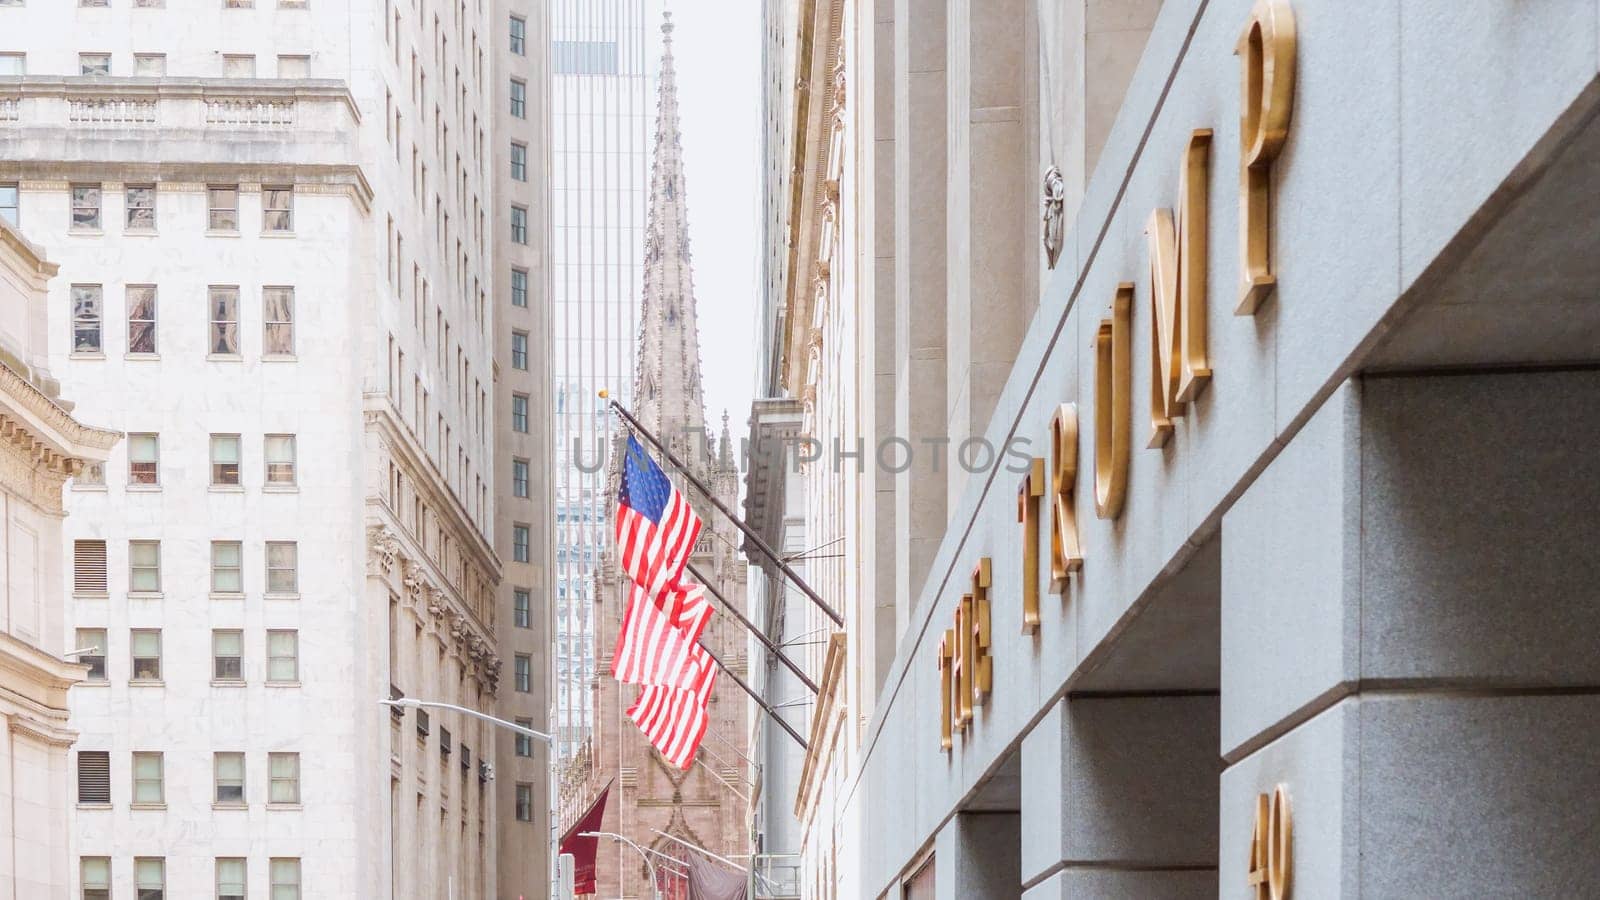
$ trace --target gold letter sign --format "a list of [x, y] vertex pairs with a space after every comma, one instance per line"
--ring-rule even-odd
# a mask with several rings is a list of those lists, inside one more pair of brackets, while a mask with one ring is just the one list
[[1122, 510], [1125, 498], [1129, 459], [1131, 367], [1130, 360], [1130, 314], [1134, 285], [1124, 282], [1117, 287], [1110, 315], [1101, 320], [1096, 334], [1095, 417], [1095, 467], [1096, 515], [1103, 519], [1115, 519]]
[[1059, 406], [1051, 425], [1054, 462], [1051, 490], [1053, 508], [1052, 527], [1052, 559], [1050, 591], [1064, 593], [1070, 573], [1081, 569], [1083, 560], [1078, 534], [1075, 489], [1078, 466], [1078, 417], [1076, 404], [1064, 403]]
[[1209, 381], [1211, 375], [1206, 352], [1206, 303], [1209, 155], [1212, 132], [1208, 128], [1193, 131], [1180, 170], [1176, 227], [1172, 210], [1154, 209], [1146, 230], [1151, 264], [1152, 351], [1150, 412], [1152, 431], [1147, 447], [1164, 447], [1173, 431], [1172, 419], [1183, 415], [1185, 407]]
[[1271, 190], [1272, 166], [1286, 139], [1291, 117], [1294, 91], [1296, 40], [1294, 17], [1287, 0], [1258, 0], [1235, 51], [1242, 59], [1241, 136], [1241, 194], [1240, 231], [1242, 294], [1235, 314], [1252, 316], [1274, 289], [1276, 279], [1271, 257]]
[[1257, 797], [1250, 853], [1248, 881], [1254, 900], [1289, 900], [1292, 851], [1292, 826], [1287, 787], [1280, 783], [1271, 796], [1262, 793]]
[[952, 656], [955, 639], [955, 631], [946, 629], [938, 646], [938, 667], [940, 675], [941, 717], [941, 749], [948, 752], [952, 747], [952, 727], [954, 686], [952, 682]]
[[1045, 464], [1043, 458], [1033, 458], [1018, 492], [1018, 521], [1022, 524], [1023, 537], [1021, 557], [1022, 629], [1023, 634], [1033, 634], [1037, 632], [1040, 622], [1039, 597], [1039, 547], [1041, 498], [1045, 492]]

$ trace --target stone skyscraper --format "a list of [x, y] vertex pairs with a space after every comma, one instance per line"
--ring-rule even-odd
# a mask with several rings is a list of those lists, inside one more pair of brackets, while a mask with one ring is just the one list
[[[745, 762], [746, 698], [724, 673], [709, 700], [710, 725], [693, 768], [682, 772], [658, 754], [624, 713], [639, 691], [610, 677], [611, 658], [629, 588], [609, 545], [597, 570], [595, 732], [579, 759], [586, 775], [586, 800], [615, 780], [603, 826], [657, 852], [681, 859], [688, 850], [656, 832], [660, 831], [727, 857], [748, 852], [745, 803], [751, 775]], [[644, 253], [644, 283], [633, 394], [636, 416], [732, 508], [738, 499], [738, 474], [725, 416], [718, 440], [707, 436], [703, 404], [697, 317], [686, 211], [685, 187], [669, 15], [662, 27], [664, 42]], [[669, 468], [706, 525], [689, 560], [725, 598], [743, 607], [747, 570], [737, 551], [738, 537], [733, 525]], [[648, 896], [648, 877], [644, 863], [633, 850], [611, 843], [602, 846], [597, 869], [598, 896]], [[728, 613], [718, 609], [701, 642], [743, 677], [746, 669], [746, 635]], [[685, 882], [671, 876], [671, 863], [657, 863], [663, 897], [684, 897]]]

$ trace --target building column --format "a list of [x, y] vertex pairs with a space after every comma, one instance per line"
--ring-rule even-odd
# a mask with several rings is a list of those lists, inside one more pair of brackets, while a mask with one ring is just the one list
[[947, 518], [944, 477], [949, 465], [946, 426], [946, 331], [943, 310], [946, 291], [946, 183], [947, 167], [946, 0], [895, 0], [894, 25], [894, 224], [896, 272], [902, 275], [894, 281], [895, 434], [907, 443], [895, 445], [906, 455], [892, 457], [895, 468], [907, 464], [895, 477], [895, 571], [896, 639], [904, 633], [944, 532]]
[[[871, 202], [864, 204], [871, 212], [873, 269], [871, 339], [862, 343], [871, 355], [870, 410], [874, 424], [869, 436], [873, 450], [887, 446], [895, 434], [896, 362], [895, 163], [895, 0], [871, 0], [872, 26], [870, 41], [863, 41], [862, 69], [870, 68], [872, 165]], [[873, 485], [873, 560], [874, 650], [873, 691], [880, 689], [895, 655], [899, 634], [897, 625], [896, 500], [896, 477], [874, 453], [867, 463]]]
[[1026, 900], [1102, 897], [1183, 898], [1207, 895], [1215, 881], [1216, 840], [1215, 835], [1219, 764], [1216, 753], [1218, 699], [1213, 695], [1080, 697], [1059, 701], [1022, 741], [1021, 829], [1022, 839], [1020, 880]]
[[1600, 772], [1592, 750], [1600, 736], [1600, 659], [1592, 649], [1600, 617], [1593, 590], [1600, 576], [1600, 464], [1600, 373], [1593, 370], [1372, 377], [1340, 387], [1223, 517], [1221, 776], [1219, 897], [1253, 899], [1246, 868], [1258, 796], [1283, 788], [1290, 804], [1295, 896], [1588, 896], [1600, 893], [1600, 861], [1576, 835], [1593, 833]]
[[961, 812], [948, 821], [935, 839], [936, 895], [939, 900], [1015, 900], [1019, 891], [1018, 847], [1021, 839], [1021, 821], [1018, 814], [1007, 812]]

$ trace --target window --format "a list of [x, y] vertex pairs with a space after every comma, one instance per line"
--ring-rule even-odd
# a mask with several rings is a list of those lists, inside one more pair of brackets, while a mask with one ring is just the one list
[[263, 342], [263, 354], [267, 356], [292, 356], [294, 352], [294, 327], [293, 322], [294, 288], [276, 286], [263, 288], [263, 317], [264, 321]]
[[511, 209], [511, 238], [515, 243], [524, 245], [528, 244], [527, 227], [527, 208], [514, 205]]
[[99, 184], [76, 184], [71, 186], [71, 229], [79, 231], [94, 231], [101, 229], [101, 188]]
[[142, 77], [163, 77], [166, 73], [166, 55], [159, 53], [135, 53], [134, 58], [134, 75]]
[[269, 795], [268, 802], [274, 804], [300, 804], [300, 758], [298, 753], [269, 753]]
[[81, 751], [77, 754], [78, 764], [78, 804], [90, 804], [107, 805], [111, 803], [110, 792], [109, 751]]
[[164, 801], [163, 776], [163, 761], [162, 754], [158, 752], [134, 752], [133, 757], [133, 791], [132, 802], [136, 805], [161, 805]]
[[211, 470], [211, 485], [216, 486], [238, 486], [240, 482], [240, 449], [241, 443], [239, 434], [212, 434], [210, 438]]
[[511, 273], [511, 301], [513, 306], [527, 308], [528, 282], [528, 272], [520, 269], [513, 269]]
[[136, 682], [158, 682], [161, 678], [161, 632], [156, 629], [136, 629], [131, 631], [130, 642], [132, 661], [132, 680]]
[[[21, 76], [25, 74], [26, 68], [26, 53], [14, 52], [0, 53], [0, 76]], [[0, 1], [0, 6], [7, 5]]]
[[105, 540], [76, 540], [74, 544], [74, 595], [104, 595], [108, 593], [107, 574], [107, 546]]
[[165, 900], [164, 858], [136, 858], [134, 862], [135, 866], [136, 900]]
[[212, 551], [211, 574], [211, 589], [212, 593], [231, 594], [242, 594], [242, 547], [239, 541], [213, 541], [211, 545]]
[[309, 77], [309, 55], [278, 55], [277, 60], [277, 74], [279, 79], [303, 79]]
[[515, 794], [515, 806], [516, 820], [530, 823], [533, 819], [533, 798], [532, 785], [525, 783], [517, 783]]
[[208, 186], [208, 230], [220, 232], [237, 232], [239, 228], [238, 185]]
[[78, 628], [76, 632], [74, 649], [89, 651], [80, 653], [76, 657], [78, 662], [88, 667], [87, 682], [107, 682], [106, 664], [107, 648], [107, 629], [94, 629]]
[[517, 588], [513, 590], [514, 606], [514, 626], [521, 628], [529, 628], [531, 619], [530, 608], [530, 591], [523, 588]]
[[301, 869], [300, 860], [296, 858], [274, 858], [269, 861], [270, 873], [270, 900], [301, 900]]
[[135, 858], [136, 900], [165, 900], [164, 858]]
[[160, 591], [160, 541], [137, 541], [129, 541], [130, 579], [129, 589], [132, 593], [156, 593]]
[[518, 55], [525, 55], [526, 29], [526, 19], [516, 16], [511, 16], [509, 26], [509, 51]]
[[515, 676], [515, 691], [523, 693], [531, 692], [531, 658], [526, 655], [517, 654], [515, 658], [514, 672]]
[[529, 526], [522, 524], [514, 524], [513, 529], [513, 561], [518, 562], [529, 562], [530, 553]]
[[81, 857], [80, 862], [80, 882], [82, 887], [81, 900], [110, 900], [111, 866], [109, 857]]
[[224, 7], [232, 9], [254, 8], [254, 0], [224, 0]]
[[287, 233], [293, 231], [293, 188], [289, 186], [263, 187], [263, 231], [274, 233]]
[[126, 289], [126, 297], [128, 320], [128, 354], [133, 355], [154, 355], [157, 351], [157, 298], [156, 287], [152, 285], [129, 285]]
[[266, 546], [267, 592], [274, 594], [292, 594], [298, 591], [297, 566], [297, 542], [268, 542]]
[[102, 352], [102, 301], [103, 293], [101, 285], [71, 285], [73, 353], [98, 354]]
[[245, 805], [245, 761], [244, 754], [239, 752], [216, 752], [214, 756], [214, 801], [216, 805], [241, 806]]
[[223, 59], [223, 76], [233, 78], [255, 78], [255, 56], [248, 54], [224, 54]]
[[[514, 752], [517, 757], [532, 757], [532, 739], [529, 735], [517, 733], [514, 740]], [[532, 729], [532, 719], [519, 718], [515, 720], [516, 724], [524, 728]]]
[[80, 75], [89, 76], [106, 76], [110, 74], [110, 67], [111, 57], [109, 53], [79, 53], [79, 59]]
[[526, 83], [520, 80], [512, 79], [510, 83], [510, 113], [516, 118], [526, 118]]
[[526, 499], [529, 495], [529, 461], [524, 459], [513, 459], [512, 463], [513, 487], [513, 496]]
[[[19, 186], [14, 183], [9, 184], [0, 184], [0, 219], [4, 219], [10, 225], [17, 228], [19, 221]], [[0, 55], [0, 74], [3, 74], [4, 64], [4, 55]]]
[[75, 489], [101, 488], [105, 486], [103, 462], [85, 462], [84, 466], [74, 478], [74, 485]]
[[521, 433], [528, 433], [528, 411], [529, 399], [527, 395], [517, 394], [512, 396], [512, 426], [514, 431]]
[[159, 436], [151, 433], [135, 433], [128, 436], [129, 468], [129, 484], [134, 485], [157, 485], [159, 464]]
[[527, 349], [528, 345], [528, 336], [527, 332], [513, 331], [511, 338], [511, 359], [513, 368], [526, 371], [528, 367]]
[[125, 228], [129, 231], [149, 232], [156, 230], [156, 190], [154, 185], [130, 185], [125, 188]]
[[296, 440], [294, 435], [278, 434], [267, 434], [264, 440], [264, 454], [266, 469], [266, 485], [271, 486], [294, 486], [296, 482]]
[[164, 8], [166, 4], [164, 0], [134, 0], [133, 4], [134, 8]]
[[242, 858], [216, 858], [216, 900], [243, 900], [246, 896], [246, 860]]
[[527, 145], [522, 143], [512, 142], [510, 153], [510, 163], [511, 177], [517, 181], [527, 181], [526, 167], [527, 161]]
[[298, 681], [298, 636], [295, 630], [268, 630], [267, 635], [267, 652], [268, 658], [267, 679], [268, 683], [292, 683]]
[[238, 630], [213, 630], [213, 679], [219, 681], [243, 681], [242, 662], [242, 632]]

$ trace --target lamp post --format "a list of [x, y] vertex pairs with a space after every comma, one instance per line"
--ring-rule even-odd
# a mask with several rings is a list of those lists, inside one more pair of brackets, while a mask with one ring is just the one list
[[605, 837], [627, 844], [640, 853], [641, 857], [645, 862], [651, 883], [651, 897], [655, 900], [660, 900], [659, 883], [654, 865], [645, 849], [632, 840], [622, 835], [616, 833], [600, 831], [581, 832], [579, 836], [596, 838]]

